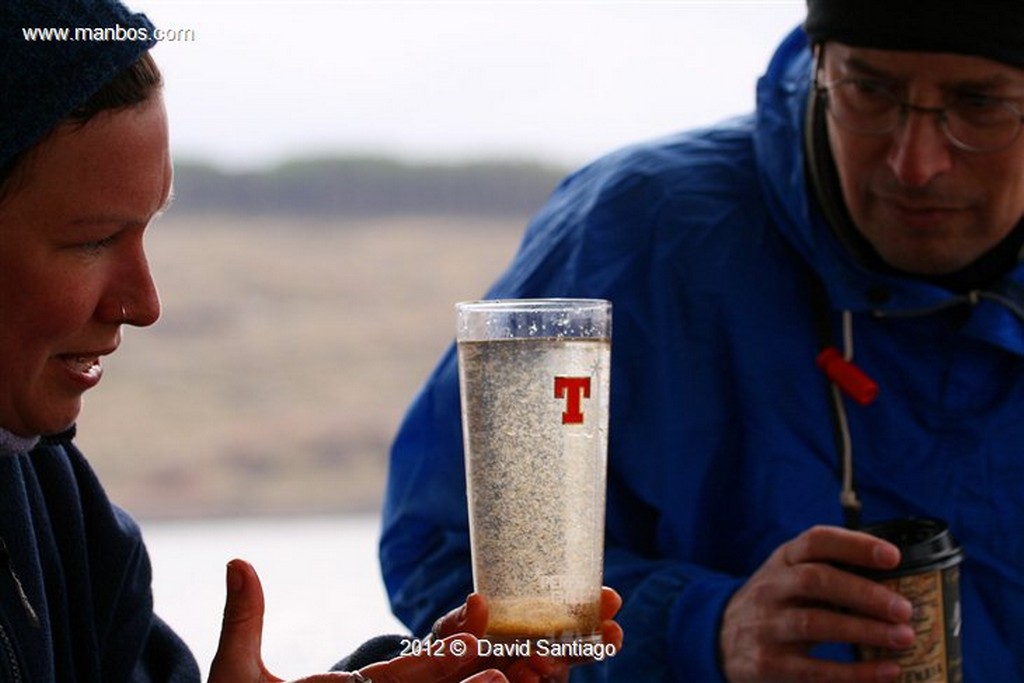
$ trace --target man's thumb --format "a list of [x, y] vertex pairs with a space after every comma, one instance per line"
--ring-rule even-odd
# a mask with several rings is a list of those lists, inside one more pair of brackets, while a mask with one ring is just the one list
[[264, 598], [259, 578], [251, 565], [243, 560], [235, 559], [228, 563], [226, 579], [227, 593], [218, 650], [211, 665], [209, 683], [222, 683], [256, 682], [268, 680], [280, 680], [268, 676], [263, 666], [261, 654], [261, 645], [264, 609]]

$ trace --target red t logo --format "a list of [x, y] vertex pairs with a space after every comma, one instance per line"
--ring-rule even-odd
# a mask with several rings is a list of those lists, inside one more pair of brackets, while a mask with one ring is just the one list
[[583, 424], [584, 416], [581, 410], [581, 398], [590, 398], [591, 377], [555, 377], [554, 384], [554, 398], [566, 398], [566, 409], [562, 414], [562, 424]]

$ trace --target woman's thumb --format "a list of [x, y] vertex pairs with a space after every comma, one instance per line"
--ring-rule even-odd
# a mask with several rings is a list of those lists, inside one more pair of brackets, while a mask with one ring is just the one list
[[251, 565], [243, 560], [235, 559], [228, 563], [226, 579], [227, 593], [218, 650], [211, 665], [209, 683], [253, 683], [282, 680], [268, 675], [262, 663], [261, 645], [264, 610], [264, 598], [259, 578]]

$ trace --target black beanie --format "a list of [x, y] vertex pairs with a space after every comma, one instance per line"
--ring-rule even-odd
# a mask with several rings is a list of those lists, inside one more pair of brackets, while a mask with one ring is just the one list
[[857, 47], [928, 52], [941, 52], [979, 56], [1019, 67], [1024, 67], [1024, 0], [807, 0], [808, 11], [804, 28], [812, 43], [834, 41]]
[[[134, 14], [115, 0], [0, 0], [0, 168], [5, 167], [15, 155], [42, 139], [63, 119], [83, 104], [121, 71], [133, 63], [155, 43], [154, 27], [143, 14]], [[49, 29], [67, 31], [61, 40], [54, 31], [46, 41], [41, 34]]]

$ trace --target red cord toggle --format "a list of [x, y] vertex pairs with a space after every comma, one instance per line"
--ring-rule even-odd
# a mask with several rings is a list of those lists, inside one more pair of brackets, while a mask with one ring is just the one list
[[831, 346], [821, 351], [816, 360], [817, 366], [822, 369], [826, 376], [855, 401], [861, 405], [867, 405], [874, 401], [878, 393], [878, 384], [852, 363], [844, 359], [839, 350]]

